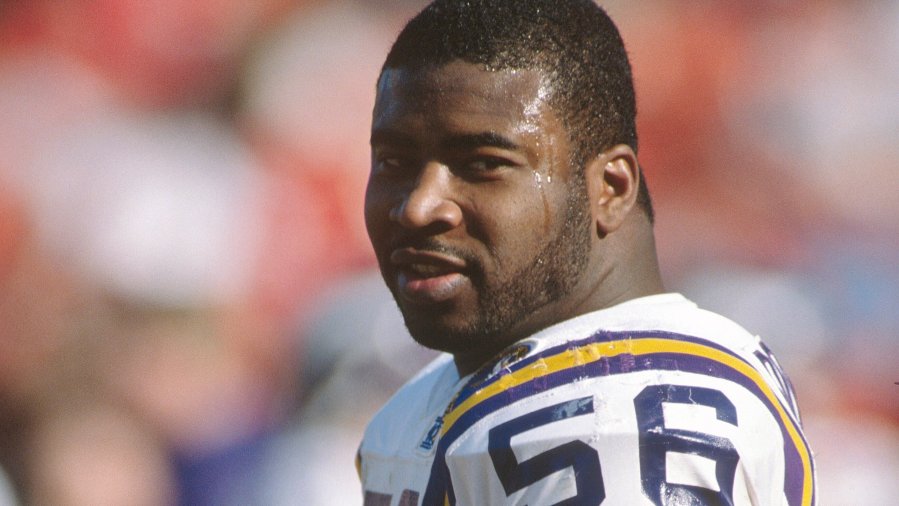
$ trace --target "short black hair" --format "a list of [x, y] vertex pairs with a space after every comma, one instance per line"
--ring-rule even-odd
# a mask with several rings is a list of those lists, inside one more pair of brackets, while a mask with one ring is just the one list
[[[625, 48], [617, 27], [603, 9], [590, 0], [435, 0], [404, 26], [381, 68], [417, 68], [442, 65], [457, 60], [483, 65], [488, 70], [513, 69], [534, 69], [542, 72], [551, 88], [550, 105], [561, 118], [575, 147], [575, 162], [582, 165], [592, 157], [617, 144], [627, 144], [637, 151], [636, 104], [631, 68]], [[642, 177], [637, 202], [653, 222], [653, 211], [646, 184]]]

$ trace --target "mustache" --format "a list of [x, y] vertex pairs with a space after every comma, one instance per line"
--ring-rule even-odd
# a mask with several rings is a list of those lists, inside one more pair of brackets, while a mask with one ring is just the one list
[[399, 249], [409, 248], [424, 252], [438, 253], [462, 259], [470, 266], [479, 266], [480, 262], [478, 258], [469, 251], [447, 244], [433, 237], [425, 236], [415, 236], [407, 235], [395, 238], [390, 244], [390, 252]]

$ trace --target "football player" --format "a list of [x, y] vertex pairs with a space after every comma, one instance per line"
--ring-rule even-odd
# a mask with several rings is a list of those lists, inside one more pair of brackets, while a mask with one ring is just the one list
[[366, 505], [656, 505], [730, 504], [743, 505], [814, 505], [814, 465], [789, 382], [760, 340], [726, 318], [699, 308], [680, 294], [666, 292], [660, 278], [653, 237], [653, 210], [638, 162], [634, 91], [627, 54], [613, 21], [590, 0], [436, 0], [405, 26], [388, 55], [379, 76], [371, 132], [372, 163], [365, 204], [366, 224], [381, 271], [413, 337], [423, 345], [447, 352], [403, 387], [371, 421], [360, 447], [358, 463]]

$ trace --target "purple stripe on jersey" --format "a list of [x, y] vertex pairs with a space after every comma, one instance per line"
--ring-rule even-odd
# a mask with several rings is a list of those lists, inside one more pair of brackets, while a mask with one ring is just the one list
[[494, 374], [495, 366], [518, 351], [517, 345], [512, 347], [502, 353], [487, 366], [481, 368], [460, 391], [448, 408], [447, 413], [482, 389], [497, 381], [507, 374], [513, 373], [528, 366], [537, 361], [563, 352], [567, 350], [576, 349], [590, 344], [651, 338], [693, 343], [717, 350], [748, 364], [744, 359], [727, 348], [709, 340], [665, 331], [643, 331], [637, 332], [605, 331], [601, 330], [588, 337], [583, 339], [571, 341], [552, 347], [535, 354], [510, 363], [505, 367], [506, 371], [501, 374]]
[[[456, 439], [478, 421], [505, 406], [546, 390], [574, 382], [581, 379], [599, 377], [638, 371], [655, 370], [684, 371], [725, 379], [741, 385], [760, 399], [778, 423], [784, 439], [785, 475], [784, 491], [790, 505], [801, 505], [804, 480], [804, 469], [799, 450], [790, 436], [777, 410], [755, 381], [729, 366], [709, 358], [691, 354], [663, 352], [636, 356], [627, 354], [601, 358], [595, 361], [560, 370], [510, 388], [479, 403], [460, 416], [449, 430], [440, 439], [424, 503], [429, 504], [428, 500], [438, 498], [442, 501], [443, 495], [451, 486], [444, 458], [446, 450]], [[554, 349], [557, 353], [575, 347], [569, 344], [547, 350], [539, 355], [543, 357]], [[598, 341], [592, 339], [580, 341], [581, 345]], [[681, 341], [699, 341], [694, 339], [677, 339]]]

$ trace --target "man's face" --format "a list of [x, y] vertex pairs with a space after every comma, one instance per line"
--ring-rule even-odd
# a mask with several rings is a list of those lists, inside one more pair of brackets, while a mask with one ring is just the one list
[[423, 345], [466, 357], [476, 365], [522, 337], [571, 316], [586, 290], [578, 284], [587, 264], [591, 242], [591, 221], [580, 167], [573, 167], [566, 129], [548, 105], [549, 93], [537, 70], [486, 71], [475, 65], [457, 61], [440, 67], [413, 70], [387, 69], [379, 82], [372, 127], [372, 163], [365, 204], [366, 225], [385, 281], [391, 290], [413, 337]]

